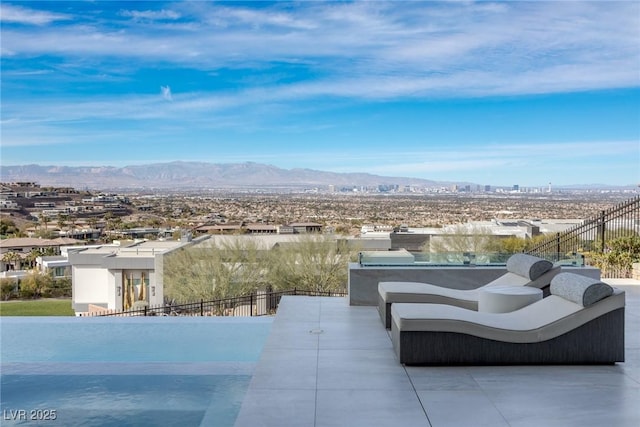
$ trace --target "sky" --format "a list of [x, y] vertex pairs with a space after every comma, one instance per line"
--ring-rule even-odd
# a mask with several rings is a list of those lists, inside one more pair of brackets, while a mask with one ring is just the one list
[[1, 1], [1, 165], [123, 166], [180, 160], [219, 163], [257, 162], [284, 168], [303, 168], [494, 185], [538, 186], [583, 184], [640, 185], [640, 2], [525, 1], [419, 1], [177, 2], [143, 1]]

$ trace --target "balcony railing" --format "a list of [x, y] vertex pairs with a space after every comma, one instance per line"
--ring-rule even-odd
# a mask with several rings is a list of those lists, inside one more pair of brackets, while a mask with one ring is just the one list
[[[526, 252], [555, 261], [554, 256], [560, 257], [572, 253], [603, 253], [606, 249], [606, 242], [616, 238], [640, 235], [640, 195], [602, 212], [597, 216], [587, 219], [582, 223], [547, 239]], [[603, 272], [603, 277], [620, 277], [621, 272], [611, 269]]]
[[272, 292], [259, 292], [248, 295], [214, 300], [181, 303], [169, 302], [162, 305], [119, 311], [108, 311], [91, 313], [87, 316], [246, 316], [259, 316], [275, 314], [281, 298], [286, 295], [317, 296], [347, 296], [345, 292], [314, 291], [293, 289], [284, 291]]

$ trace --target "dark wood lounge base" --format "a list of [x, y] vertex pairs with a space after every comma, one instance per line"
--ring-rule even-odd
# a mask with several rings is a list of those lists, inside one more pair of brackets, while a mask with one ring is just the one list
[[391, 332], [395, 351], [400, 362], [407, 365], [508, 365], [531, 364], [535, 365], [550, 364], [611, 364], [624, 361], [624, 317], [625, 307], [616, 309], [596, 318], [569, 332], [546, 341], [530, 343], [515, 343], [498, 341], [460, 333], [429, 331], [400, 331], [393, 320]]

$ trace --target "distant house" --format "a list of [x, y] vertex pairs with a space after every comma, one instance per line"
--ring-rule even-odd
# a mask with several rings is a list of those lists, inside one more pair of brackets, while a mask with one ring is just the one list
[[282, 225], [278, 226], [278, 234], [294, 234], [294, 228], [290, 225]]
[[417, 233], [401, 232], [390, 232], [391, 246], [391, 250], [396, 250], [405, 249], [412, 252], [419, 252], [423, 250], [426, 244], [428, 248], [431, 236], [430, 234]]
[[294, 233], [317, 233], [322, 232], [322, 225], [317, 223], [309, 222], [299, 222], [295, 223], [288, 224], [293, 228]]
[[[28, 260], [30, 254], [35, 250], [39, 250], [43, 251], [50, 250], [57, 255], [60, 255], [60, 247], [81, 244], [84, 242], [75, 239], [67, 238], [48, 239], [30, 238], [10, 238], [0, 240], [0, 271], [19, 270], [33, 267]], [[15, 254], [9, 257], [9, 253]]]
[[5, 210], [17, 210], [19, 209], [19, 205], [15, 202], [11, 200], [5, 199], [0, 199], [0, 209]]
[[247, 224], [245, 227], [246, 232], [249, 234], [274, 234], [278, 233], [278, 228], [276, 225], [258, 224]]
[[202, 235], [203, 234], [293, 234], [316, 233], [322, 232], [323, 226], [317, 223], [307, 222], [292, 223], [287, 225], [276, 225], [257, 223], [242, 223], [209, 224], [197, 226], [193, 230], [194, 234]]
[[157, 238], [167, 238], [172, 236], [174, 232], [178, 231], [178, 229], [165, 228], [143, 227], [138, 227], [134, 228], [118, 230], [110, 230], [105, 234], [116, 236], [122, 236], [127, 239], [141, 239], [146, 238], [149, 236], [153, 236]]
[[231, 223], [229, 224], [225, 224], [205, 225], [199, 226], [193, 229], [195, 234], [236, 234], [242, 232], [242, 225], [239, 223]]
[[389, 233], [393, 231], [393, 226], [384, 224], [366, 224], [368, 225], [363, 225], [361, 228], [361, 234], [372, 233]]
[[64, 278], [67, 277], [71, 277], [71, 265], [67, 256], [59, 255], [55, 256], [46, 256], [38, 257], [36, 261], [38, 267], [42, 273], [47, 274], [51, 274], [54, 279]]

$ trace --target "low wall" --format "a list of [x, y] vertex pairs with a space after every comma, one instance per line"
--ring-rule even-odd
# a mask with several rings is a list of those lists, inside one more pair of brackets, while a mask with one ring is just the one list
[[[455, 289], [474, 289], [496, 279], [506, 272], [506, 266], [427, 266], [423, 267], [409, 266], [386, 266], [382, 267], [370, 266], [362, 266], [357, 263], [350, 263], [348, 267], [348, 291], [350, 305], [378, 306], [378, 283], [384, 281], [401, 281], [422, 282]], [[593, 267], [579, 267], [563, 266], [561, 271], [575, 273], [598, 279], [600, 278], [600, 270]]]

